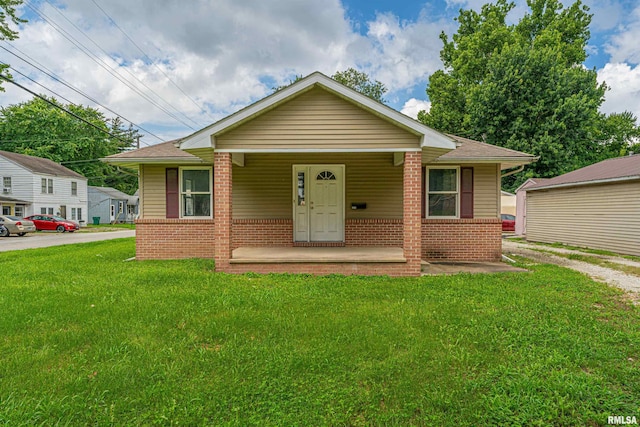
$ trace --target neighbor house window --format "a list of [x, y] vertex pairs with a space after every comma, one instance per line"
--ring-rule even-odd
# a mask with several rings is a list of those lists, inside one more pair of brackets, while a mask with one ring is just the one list
[[212, 207], [212, 194], [211, 190], [212, 184], [211, 174], [212, 172], [210, 168], [204, 169], [197, 169], [185, 168], [180, 170], [180, 190], [181, 212], [181, 217], [211, 217]]
[[71, 208], [71, 218], [72, 220], [76, 220], [76, 208]]
[[71, 195], [76, 196], [77, 196], [77, 182], [73, 181], [71, 183]]
[[16, 206], [15, 207], [15, 216], [20, 217], [24, 217], [24, 206], [20, 206], [18, 205]]
[[48, 214], [53, 215], [54, 211], [54, 208], [50, 207], [49, 209], [48, 207]]
[[77, 208], [77, 219], [78, 221], [82, 221], [82, 208]]
[[119, 201], [118, 204], [118, 211], [119, 213], [123, 213], [124, 211], [124, 203], [123, 201]]
[[53, 194], [53, 179], [49, 179], [43, 178], [41, 180], [41, 193], [44, 194]]
[[40, 209], [41, 214], [47, 214], [47, 208], [44, 208], [44, 207]]
[[12, 181], [11, 177], [3, 177], [3, 192], [6, 193], [11, 193]]
[[426, 212], [428, 217], [454, 218], [458, 218], [459, 194], [459, 189], [458, 180], [459, 168], [452, 168], [441, 167], [437, 168], [428, 168], [426, 172]]

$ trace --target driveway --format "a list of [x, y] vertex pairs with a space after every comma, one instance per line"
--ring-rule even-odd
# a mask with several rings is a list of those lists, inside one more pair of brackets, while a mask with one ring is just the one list
[[87, 233], [80, 232], [68, 233], [44, 232], [30, 233], [22, 237], [14, 235], [7, 237], [0, 238], [0, 252], [5, 251], [39, 248], [69, 244], [90, 242], [129, 237], [135, 237], [135, 230], [123, 230], [121, 231], [95, 232]]
[[511, 254], [522, 256], [531, 259], [536, 262], [554, 264], [573, 269], [586, 274], [594, 279], [633, 293], [635, 298], [640, 302], [640, 277], [602, 266], [558, 256], [547, 252], [553, 252], [565, 254], [571, 254], [586, 255], [592, 257], [597, 257], [613, 263], [640, 268], [639, 262], [620, 257], [596, 255], [575, 250], [530, 244], [525, 242], [503, 239], [503, 253], [508, 256]]

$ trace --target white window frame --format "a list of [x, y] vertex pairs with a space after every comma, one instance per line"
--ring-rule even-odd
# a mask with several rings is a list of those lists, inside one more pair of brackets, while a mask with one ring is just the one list
[[76, 220], [76, 209], [77, 208], [73, 207], [71, 209], [71, 218], [72, 220]]
[[[179, 217], [182, 219], [208, 219], [213, 218], [213, 178], [212, 180], [213, 168], [211, 167], [202, 167], [195, 166], [191, 167], [179, 167], [179, 183], [178, 181], [179, 188]], [[183, 215], [184, 210], [183, 201], [183, 195], [186, 194], [183, 190], [183, 170], [207, 170], [209, 175], [208, 181], [209, 185], [209, 192], [194, 192], [193, 194], [209, 194], [209, 208], [210, 216], [189, 216]]]
[[48, 194], [54, 194], [53, 181], [53, 179], [48, 179], [48, 184], [47, 191], [48, 189]]
[[11, 193], [12, 191], [12, 177], [10, 176], [4, 176], [3, 179], [3, 192], [6, 193]]
[[77, 182], [75, 181], [71, 181], [71, 195], [73, 196], [77, 196]]
[[[425, 198], [424, 202], [425, 206], [425, 217], [435, 219], [460, 219], [460, 166], [447, 166], [443, 165], [441, 166], [427, 166], [425, 172]], [[456, 212], [455, 216], [429, 216], [429, 194], [456, 194]], [[429, 191], [429, 178], [430, 174], [429, 171], [433, 169], [452, 169], [456, 170], [456, 191]]]
[[111, 220], [115, 219], [115, 205], [111, 204], [110, 207], [110, 216]]
[[47, 194], [47, 178], [41, 178], [41, 194]]
[[82, 209], [83, 208], [79, 207], [77, 209], [77, 219], [78, 221], [82, 221]]
[[119, 214], [124, 213], [124, 203], [123, 201], [119, 201], [118, 204], [118, 212]]

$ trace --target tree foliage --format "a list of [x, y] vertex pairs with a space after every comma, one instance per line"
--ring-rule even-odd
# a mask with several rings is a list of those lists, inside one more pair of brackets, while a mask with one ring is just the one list
[[[381, 103], [386, 103], [383, 97], [388, 90], [382, 82], [376, 80], [372, 81], [366, 73], [360, 72], [353, 68], [349, 68], [344, 71], [339, 71], [332, 75], [331, 78], [346, 86], [351, 88], [364, 95]], [[294, 79], [289, 81], [289, 84], [272, 88], [274, 92], [281, 90], [296, 82], [303, 79], [303, 75], [296, 75]]]
[[[25, 21], [16, 16], [16, 12], [15, 8], [21, 4], [22, 4], [22, 0], [0, 0], [0, 40], [13, 40], [18, 37], [18, 33], [10, 28], [10, 21], [16, 25]], [[5, 71], [8, 67], [8, 65], [0, 62], [0, 75], [4, 75]], [[5, 91], [2, 87], [2, 81], [0, 78], [0, 91]]]
[[384, 84], [378, 80], [372, 81], [366, 73], [360, 72], [353, 68], [348, 68], [347, 70], [340, 72], [336, 72], [331, 78], [346, 86], [351, 88], [372, 99], [381, 103], [386, 103], [383, 97], [387, 90]]
[[136, 130], [125, 126], [120, 118], [107, 118], [100, 112], [94, 108], [69, 104], [65, 105], [52, 98], [47, 98], [52, 102], [65, 108], [96, 126], [99, 129], [94, 128], [39, 98], [35, 98], [27, 102], [0, 108], [0, 150], [8, 151], [51, 159], [87, 177], [89, 185], [108, 186], [116, 188], [129, 194], [133, 193], [137, 187], [137, 178], [110, 165], [103, 163], [99, 159], [109, 155], [118, 153], [134, 146], [138, 135]]
[[445, 68], [431, 75], [427, 90], [431, 103], [431, 111], [419, 113], [419, 120], [437, 129], [540, 156], [540, 160], [527, 168], [525, 173], [512, 176], [503, 184], [511, 191], [530, 176], [549, 177], [558, 175], [612, 156], [624, 154], [638, 133], [635, 117], [629, 113], [607, 117], [599, 112], [607, 87], [597, 82], [596, 70], [586, 69], [582, 64], [586, 58], [586, 46], [590, 36], [589, 27], [591, 16], [579, 0], [566, 9], [558, 0], [528, 0], [529, 11], [516, 25], [507, 25], [507, 15], [515, 5], [504, 0], [484, 5], [479, 13], [472, 10], [461, 10], [458, 19], [459, 29], [450, 39], [444, 33], [440, 36], [443, 43], [441, 58]]

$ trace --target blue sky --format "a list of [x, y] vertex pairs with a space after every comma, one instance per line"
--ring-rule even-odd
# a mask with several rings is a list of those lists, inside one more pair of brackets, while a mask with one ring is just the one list
[[[145, 129], [143, 144], [150, 144], [187, 135], [269, 94], [273, 86], [284, 84], [296, 75], [320, 71], [328, 75], [353, 66], [382, 82], [390, 89], [386, 96], [390, 106], [411, 116], [430, 107], [425, 91], [429, 75], [442, 67], [439, 57], [441, 30], [451, 35], [457, 28], [455, 19], [460, 8], [479, 9], [484, 2], [475, 0], [400, 1], [380, 0], [318, 0], [313, 2], [297, 0], [192, 0], [188, 2], [173, 0], [28, 0], [20, 11], [30, 21], [20, 27], [20, 39], [10, 43], [0, 41], [0, 60], [12, 64], [16, 81], [40, 93], [52, 94], [46, 88], [74, 103], [95, 106], [111, 116], [115, 113]], [[636, 0], [584, 0], [594, 15], [591, 27], [590, 55], [584, 66], [597, 69], [599, 75], [611, 88], [602, 109], [606, 113], [628, 110], [640, 116], [640, 3]], [[29, 100], [30, 95], [5, 84], [6, 93], [0, 93], [0, 106]], [[526, 2], [518, 0], [509, 20], [516, 22], [527, 11]], [[19, 56], [56, 76], [54, 80], [14, 55]], [[59, 80], [90, 96], [97, 104], [61, 84]]]

